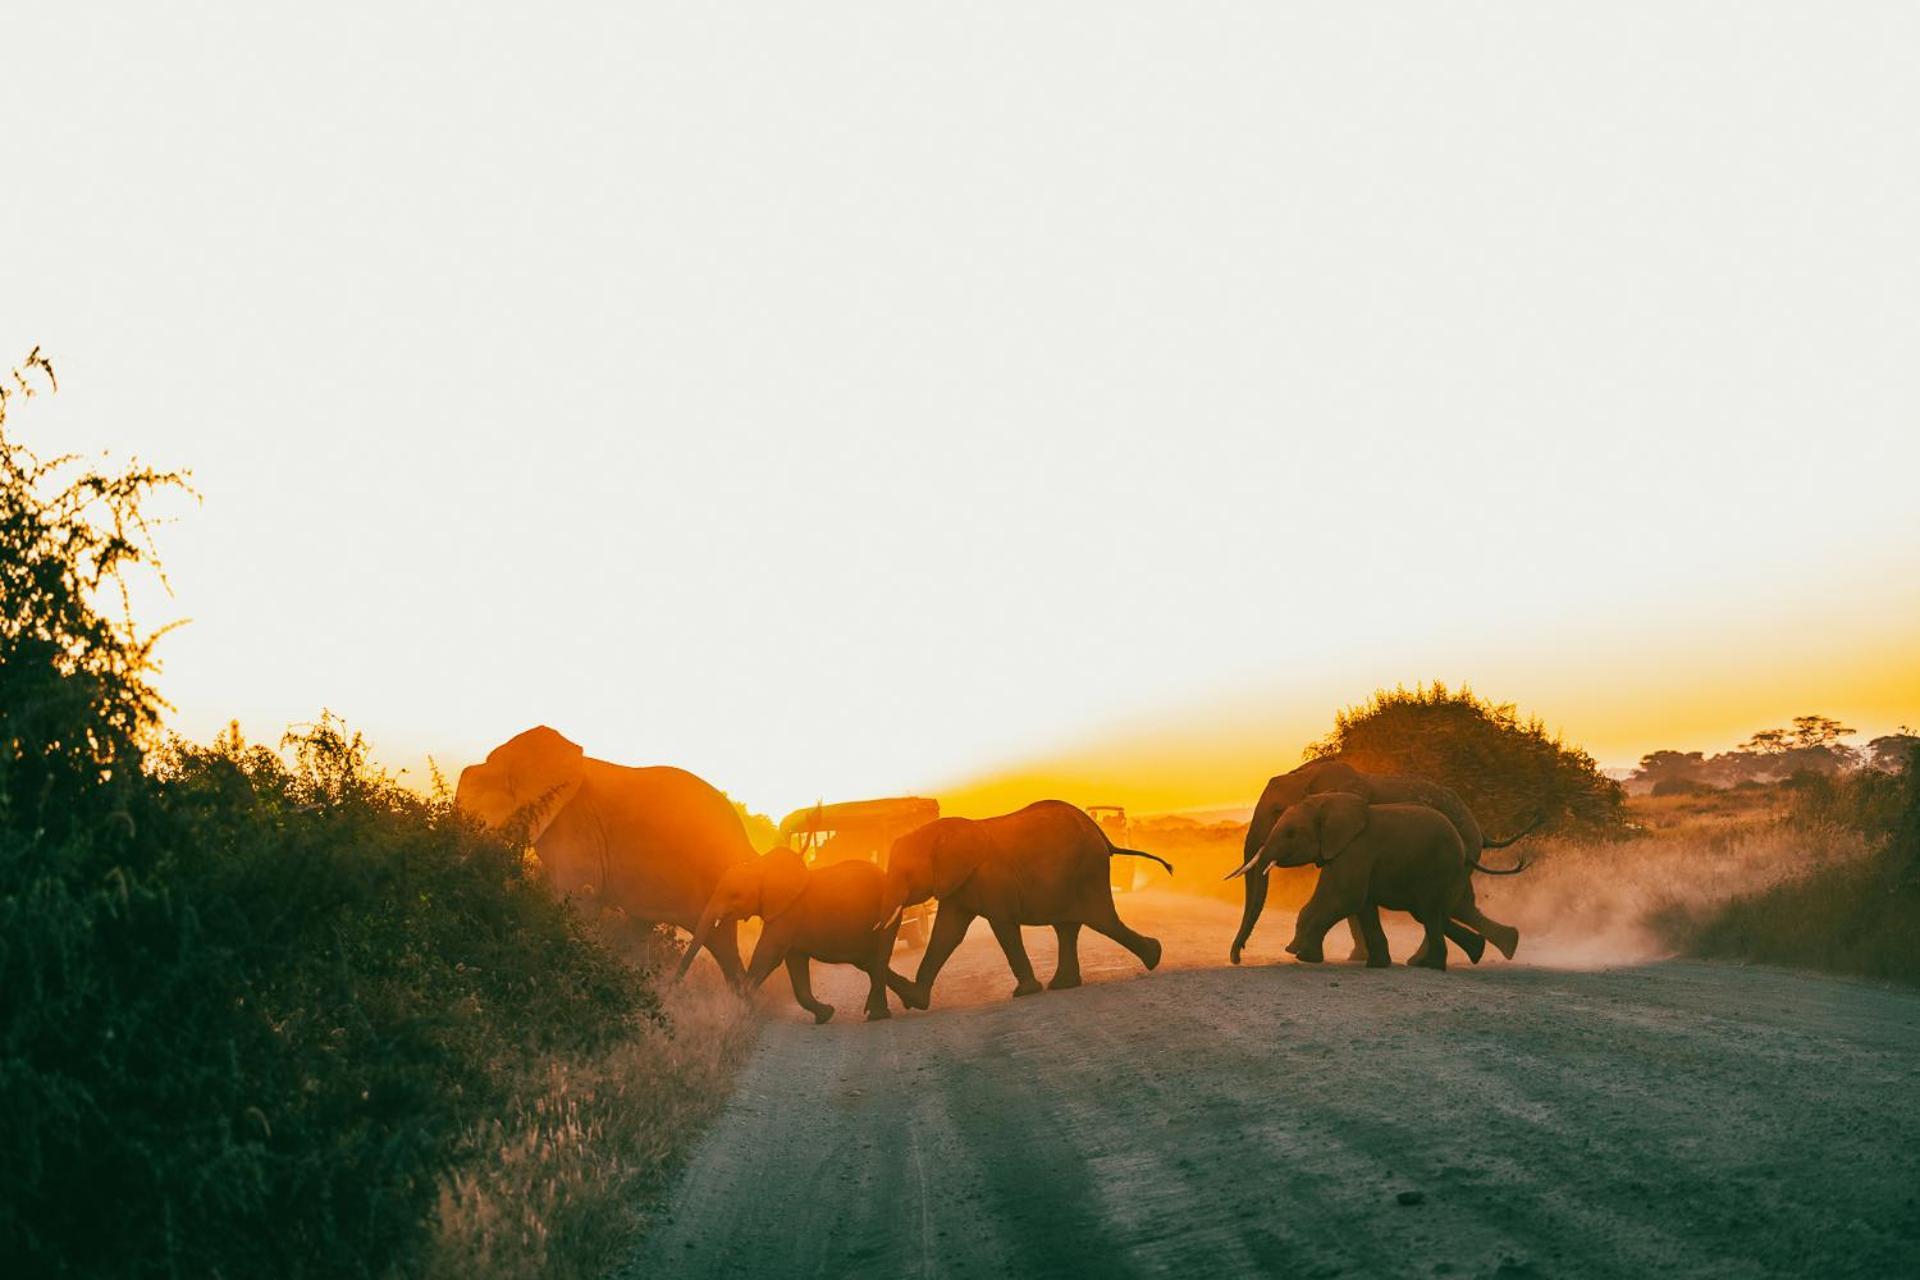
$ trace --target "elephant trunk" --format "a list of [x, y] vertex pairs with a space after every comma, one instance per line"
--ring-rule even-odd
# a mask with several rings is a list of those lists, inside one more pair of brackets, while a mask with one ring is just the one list
[[1265, 865], [1260, 863], [1260, 854], [1256, 851], [1241, 870], [1245, 894], [1242, 918], [1230, 950], [1230, 962], [1237, 965], [1241, 962], [1242, 952], [1263, 910], [1268, 890], [1268, 879]]
[[890, 870], [886, 878], [879, 906], [879, 912], [873, 925], [873, 932], [883, 932], [898, 925], [903, 915], [909, 890], [904, 877]]
[[674, 982], [682, 980], [699, 952], [706, 944], [712, 931], [721, 922], [717, 910], [710, 902], [704, 910], [697, 926], [692, 935], [674, 975]]

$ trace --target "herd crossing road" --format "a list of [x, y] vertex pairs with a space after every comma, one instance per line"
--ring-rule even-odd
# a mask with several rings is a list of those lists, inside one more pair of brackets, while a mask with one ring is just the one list
[[[1920, 995], [1773, 970], [1677, 963], [1584, 972], [1489, 962], [1446, 972], [1277, 963], [1291, 920], [1270, 911], [1242, 969], [1221, 963], [1236, 914], [1228, 905], [1156, 893], [1122, 898], [1122, 915], [1166, 941], [1168, 964], [1151, 976], [1104, 938], [1083, 939], [1087, 987], [1010, 1001], [1011, 979], [987, 929], [978, 925], [937, 986], [934, 1009], [870, 1026], [859, 1019], [863, 980], [849, 970], [816, 966], [816, 989], [841, 1011], [825, 1028], [804, 1019], [777, 974], [761, 997], [771, 1019], [725, 1113], [701, 1140], [628, 1272], [632, 1276], [799, 1276], [1202, 1275], [1377, 1276], [1920, 1275]], [[1051, 973], [1051, 931], [1027, 931], [1041, 976]]]

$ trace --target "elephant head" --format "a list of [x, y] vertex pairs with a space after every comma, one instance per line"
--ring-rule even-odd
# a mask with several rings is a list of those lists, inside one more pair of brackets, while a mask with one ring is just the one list
[[1268, 867], [1322, 866], [1338, 857], [1367, 827], [1369, 813], [1366, 799], [1343, 792], [1311, 796], [1288, 808], [1275, 823], [1259, 850], [1229, 876], [1264, 875]]
[[463, 769], [456, 788], [455, 805], [490, 827], [513, 831], [522, 823], [527, 842], [536, 840], [578, 790], [584, 776], [584, 749], [545, 725], [518, 734], [490, 752], [483, 763]]
[[890, 849], [877, 929], [888, 928], [898, 920], [906, 907], [932, 898], [944, 898], [955, 892], [972, 876], [989, 853], [988, 844], [971, 820], [962, 818], [942, 818], [895, 839]]
[[1310, 761], [1288, 773], [1273, 777], [1262, 792], [1250, 821], [1243, 848], [1245, 863], [1237, 874], [1245, 874], [1245, 895], [1242, 920], [1230, 950], [1231, 963], [1240, 964], [1242, 951], [1263, 910], [1268, 890], [1264, 864], [1257, 873], [1247, 873], [1282, 815], [1311, 796], [1332, 793], [1352, 794], [1370, 803], [1374, 796], [1369, 776], [1340, 759]]
[[727, 868], [705, 906], [675, 975], [676, 980], [683, 976], [713, 930], [724, 921], [759, 916], [770, 924], [791, 908], [806, 889], [810, 873], [800, 853], [782, 847]]

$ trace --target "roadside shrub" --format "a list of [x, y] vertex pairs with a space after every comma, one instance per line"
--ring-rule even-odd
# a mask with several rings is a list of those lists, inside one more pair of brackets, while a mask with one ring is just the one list
[[1468, 802], [1490, 837], [1497, 838], [1521, 827], [1539, 813], [1552, 829], [1571, 834], [1618, 835], [1626, 830], [1625, 793], [1586, 752], [1548, 734], [1538, 718], [1522, 721], [1512, 705], [1491, 703], [1464, 689], [1456, 693], [1437, 683], [1411, 690], [1376, 691], [1366, 704], [1339, 712], [1332, 732], [1308, 748], [1309, 758], [1340, 757], [1367, 771], [1418, 774], [1451, 787]]
[[1840, 863], [1813, 862], [1802, 872], [1756, 892], [1741, 895], [1709, 912], [1671, 914], [1661, 922], [1677, 946], [1694, 955], [1816, 968], [1832, 972], [1920, 984], [1920, 953], [1912, 944], [1920, 918], [1920, 752], [1899, 775], [1865, 769], [1841, 778], [1818, 778], [1799, 789], [1791, 813], [1782, 827], [1804, 844], [1816, 840], [1822, 830], [1854, 830], [1875, 844], [1866, 856]]
[[[228, 733], [209, 747], [159, 742], [161, 700], [151, 684], [153, 638], [136, 630], [119, 587], [123, 570], [153, 562], [140, 503], [183, 478], [142, 468], [102, 475], [68, 458], [41, 459], [7, 436], [0, 416], [0, 1118], [0, 1253], [9, 1274], [112, 1276], [382, 1276], [419, 1271], [433, 1243], [440, 1197], [461, 1165], [494, 1157], [475, 1138], [542, 1092], [556, 1060], [603, 1058], [665, 1032], [665, 1018], [645, 973], [619, 962], [524, 869], [518, 850], [457, 815], [446, 795], [415, 796], [370, 765], [363, 742], [329, 717], [285, 741], [291, 760]], [[119, 595], [118, 618], [97, 607], [101, 591]]]

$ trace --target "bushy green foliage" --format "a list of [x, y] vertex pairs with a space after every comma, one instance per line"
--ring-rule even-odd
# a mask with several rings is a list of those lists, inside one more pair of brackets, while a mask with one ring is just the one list
[[458, 816], [445, 796], [423, 800], [368, 766], [363, 743], [329, 719], [289, 739], [292, 761], [228, 734], [212, 746], [156, 745], [160, 700], [149, 682], [152, 638], [98, 610], [97, 596], [146, 555], [140, 500], [179, 478], [143, 469], [102, 476], [63, 458], [44, 463], [7, 438], [0, 422], [0, 1118], [0, 1255], [13, 1275], [383, 1276], [410, 1270], [427, 1240], [427, 1217], [464, 1133], [501, 1110], [544, 1051], [609, 1044], [661, 1015], [645, 976], [617, 961], [526, 873], [516, 849]]
[[1458, 791], [1476, 813], [1490, 838], [1498, 838], [1523, 826], [1537, 813], [1554, 829], [1590, 834], [1613, 834], [1625, 827], [1625, 796], [1620, 786], [1601, 772], [1591, 755], [1548, 734], [1538, 718], [1522, 720], [1512, 705], [1491, 703], [1464, 689], [1456, 693], [1439, 683], [1411, 690], [1377, 691], [1366, 704], [1339, 712], [1332, 732], [1308, 748], [1309, 757], [1340, 757], [1369, 772], [1418, 774]]

